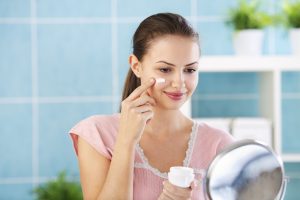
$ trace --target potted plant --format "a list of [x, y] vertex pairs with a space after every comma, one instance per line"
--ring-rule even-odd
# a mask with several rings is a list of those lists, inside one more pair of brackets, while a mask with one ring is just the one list
[[229, 11], [229, 16], [227, 22], [227, 24], [234, 28], [233, 42], [234, 46], [235, 53], [239, 55], [260, 55], [262, 51], [263, 38], [264, 34], [263, 28], [267, 27], [267, 26], [272, 24], [271, 16], [264, 12], [260, 10], [260, 6], [259, 1], [255, 1], [239, 0], [237, 7], [231, 8]]
[[33, 190], [33, 192], [37, 200], [81, 200], [83, 199], [80, 185], [78, 182], [74, 181], [67, 180], [65, 171], [61, 171], [63, 172], [60, 172], [56, 180], [48, 181], [48, 182], [44, 184], [39, 186]]
[[283, 13], [284, 23], [289, 29], [289, 34], [291, 45], [292, 51], [294, 55], [300, 55], [300, 0], [289, 1], [287, 0], [283, 2]]

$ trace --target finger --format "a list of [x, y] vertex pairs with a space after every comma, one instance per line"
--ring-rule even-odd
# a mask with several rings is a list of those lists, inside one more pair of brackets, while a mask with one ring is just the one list
[[191, 186], [190, 186], [192, 190], [196, 189], [198, 186], [198, 182], [199, 181], [195, 180], [191, 183]]
[[152, 111], [146, 111], [148, 112], [144, 112], [143, 115], [146, 123], [153, 118], [154, 114]]
[[174, 200], [172, 198], [168, 196], [163, 192], [162, 192], [158, 200]]
[[129, 100], [133, 100], [140, 96], [141, 94], [153, 85], [154, 85], [155, 81], [155, 80], [156, 79], [152, 78], [149, 80], [144, 84], [135, 89], [128, 97], [127, 99]]
[[140, 95], [140, 97], [147, 96], [151, 98], [152, 99], [153, 99], [155, 105], [156, 105], [156, 101], [155, 100], [149, 92], [149, 89], [145, 91]]
[[149, 111], [153, 112], [152, 107], [153, 106], [149, 105], [145, 104], [145, 105], [137, 107], [136, 109], [135, 107], [135, 112], [140, 113], [142, 113], [149, 112]]
[[142, 96], [134, 101], [131, 106], [134, 107], [143, 106], [141, 105], [148, 104], [146, 103], [153, 105], [151, 106], [155, 106], [156, 104], [155, 100], [147, 95], [143, 95], [145, 96]]
[[170, 194], [169, 193], [169, 192], [165, 190], [167, 189], [163, 189], [163, 194], [164, 198], [162, 199], [165, 199], [170, 200], [168, 199], [173, 200], [177, 199], [176, 198], [172, 196], [174, 195]]
[[141, 96], [140, 94], [141, 98], [143, 96], [150, 96], [148, 92], [148, 88], [146, 91], [142, 92]]
[[187, 198], [191, 196], [191, 193], [192, 189], [190, 188], [183, 188], [176, 186], [172, 184], [168, 181], [166, 181], [164, 185], [164, 187], [168, 193], [168, 194], [177, 196], [182, 197], [187, 197]]

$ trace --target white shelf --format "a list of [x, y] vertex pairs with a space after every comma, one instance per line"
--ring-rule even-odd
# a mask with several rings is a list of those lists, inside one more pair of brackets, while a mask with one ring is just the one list
[[298, 154], [283, 154], [282, 157], [283, 161], [286, 162], [299, 162], [300, 160], [300, 153]]
[[245, 56], [204, 56], [200, 59], [199, 68], [199, 72], [259, 72], [278, 71], [276, 70], [285, 71], [291, 71], [295, 70], [296, 71], [300, 70], [300, 57], [286, 56], [257, 56], [253, 57]]
[[[199, 69], [199, 73], [208, 73], [231, 72], [254, 72], [259, 73], [260, 81], [259, 83], [260, 87], [260, 117], [268, 118], [273, 123], [273, 149], [287, 162], [300, 162], [300, 154], [282, 154], [282, 148], [281, 139], [282, 135], [281, 130], [282, 124], [281, 115], [282, 117], [281, 104], [281, 78], [282, 72], [291, 71], [300, 71], [300, 57], [286, 56], [257, 56], [253, 57], [243, 56], [204, 56], [200, 58]], [[191, 102], [188, 102], [190, 109], [186, 110], [191, 110]]]

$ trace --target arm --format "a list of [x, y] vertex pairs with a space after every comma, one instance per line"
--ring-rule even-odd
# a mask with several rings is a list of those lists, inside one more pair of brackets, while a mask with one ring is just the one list
[[97, 197], [105, 181], [107, 172], [108, 172], [110, 164], [110, 160], [100, 154], [91, 146], [83, 139], [80, 136], [78, 139], [78, 158], [80, 173], [81, 185], [84, 199], [88, 200], [92, 200], [97, 199]]
[[134, 156], [134, 148], [132, 147], [132, 151], [125, 151], [120, 148], [116, 147], [113, 158], [111, 161], [97, 152], [97, 151], [84, 140], [79, 137], [78, 142], [78, 156], [80, 172], [81, 183], [84, 199], [89, 200], [104, 199], [102, 200], [111, 199], [132, 199], [131, 195], [124, 195], [127, 194], [132, 194], [128, 191], [132, 191], [132, 184]]
[[122, 103], [122, 107], [119, 130], [114, 149], [111, 162], [110, 160], [101, 155], [82, 139], [78, 143], [78, 153], [81, 179], [84, 198], [88, 200], [109, 200], [113, 199], [116, 200], [120, 199], [124, 200], [133, 198], [133, 177], [135, 149], [135, 145], [140, 139], [146, 125], [146, 122], [153, 117], [152, 105], [156, 103], [145, 91], [154, 84], [154, 79], [139, 87], [126, 99]]

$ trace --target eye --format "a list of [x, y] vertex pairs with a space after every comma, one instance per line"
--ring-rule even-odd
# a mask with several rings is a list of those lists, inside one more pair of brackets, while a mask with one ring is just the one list
[[161, 73], [166, 73], [171, 72], [171, 69], [167, 67], [161, 67], [163, 68], [159, 68], [159, 71], [163, 72]]
[[192, 68], [187, 68], [183, 71], [189, 73], [193, 73], [197, 71], [196, 69]]

